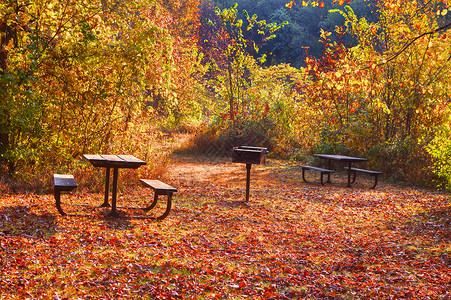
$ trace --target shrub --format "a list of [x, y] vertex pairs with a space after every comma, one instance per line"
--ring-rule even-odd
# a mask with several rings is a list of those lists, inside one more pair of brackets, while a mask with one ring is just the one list
[[435, 185], [439, 188], [444, 188], [451, 192], [451, 129], [449, 123], [442, 126], [438, 131], [435, 137], [429, 144], [426, 148], [426, 151], [431, 155], [433, 163], [432, 164], [432, 171], [439, 177], [434, 180]]

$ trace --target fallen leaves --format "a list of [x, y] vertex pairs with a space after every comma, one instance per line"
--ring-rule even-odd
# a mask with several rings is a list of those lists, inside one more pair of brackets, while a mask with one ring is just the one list
[[[346, 188], [338, 173], [333, 179], [335, 185], [303, 184], [296, 166], [271, 160], [265, 165], [252, 168], [250, 201], [245, 203], [245, 168], [225, 160], [174, 159], [170, 171], [172, 183], [180, 189], [174, 196], [175, 205], [168, 218], [161, 222], [129, 218], [114, 220], [103, 218], [104, 209], [94, 208], [102, 202], [102, 195], [78, 191], [74, 195], [64, 194], [64, 203], [89, 204], [89, 207], [69, 206], [74, 211], [89, 213], [90, 217], [59, 217], [51, 195], [1, 195], [0, 200], [0, 240], [1, 258], [0, 295], [9, 298], [43, 298], [66, 299], [91, 297], [96, 298], [229, 299], [368, 298], [398, 298], [435, 299], [448, 297], [451, 289], [450, 203], [448, 195], [430, 191], [381, 183], [376, 190], [369, 190], [370, 180], [360, 176], [353, 188]], [[120, 191], [119, 205], [143, 206], [152, 196], [141, 187], [129, 187]], [[137, 211], [121, 209], [125, 215], [136, 215]]]

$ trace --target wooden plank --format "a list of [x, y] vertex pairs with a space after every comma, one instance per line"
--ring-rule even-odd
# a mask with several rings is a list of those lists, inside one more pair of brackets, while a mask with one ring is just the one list
[[89, 161], [94, 160], [102, 161], [105, 160], [101, 155], [93, 154], [84, 154], [83, 157], [87, 160]]
[[332, 160], [343, 161], [360, 162], [367, 161], [367, 159], [365, 158], [354, 157], [341, 155], [325, 154], [314, 154], [315, 157]]
[[107, 161], [112, 162], [123, 162], [124, 160], [119, 157], [120, 156], [114, 155], [101, 155], [101, 157]]
[[125, 161], [132, 163], [141, 164], [141, 165], [145, 165], [148, 164], [144, 161], [139, 159], [132, 155], [118, 155], [118, 157]]
[[146, 162], [136, 158], [132, 155], [114, 155], [104, 154], [100, 155], [84, 154], [83, 157], [90, 162], [93, 166], [98, 167], [122, 168], [138, 168], [141, 166], [146, 164]]
[[141, 182], [147, 186], [157, 191], [162, 191], [177, 192], [177, 189], [169, 185], [158, 180], [140, 179]]
[[307, 169], [314, 170], [327, 173], [334, 173], [334, 170], [325, 169], [317, 167], [307, 166], [303, 165], [305, 166], [300, 166], [304, 169]]
[[89, 161], [93, 166], [98, 167], [109, 167], [109, 163], [102, 155], [94, 154], [85, 154], [84, 153], [83, 158]]
[[[369, 170], [356, 168], [351, 168], [351, 171], [355, 171], [363, 173], [374, 174], [382, 174], [382, 172], [378, 171]], [[347, 167], [345, 167], [346, 170], [350, 169]]]
[[69, 191], [77, 187], [77, 185], [73, 175], [63, 174], [54, 174], [54, 186], [56, 189]]

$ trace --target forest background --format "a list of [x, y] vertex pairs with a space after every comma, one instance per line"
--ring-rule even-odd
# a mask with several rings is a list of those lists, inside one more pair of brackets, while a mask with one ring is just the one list
[[[307, 160], [314, 151], [369, 157], [369, 166], [383, 171], [387, 178], [440, 188], [451, 189], [451, 146], [449, 108], [450, 88], [451, 33], [446, 1], [289, 1], [285, 0], [235, 1], [166, 0], [120, 1], [0, 0], [0, 190], [7, 191], [23, 188], [44, 191], [49, 187], [50, 174], [69, 171], [75, 174], [89, 174], [81, 160], [82, 153], [132, 153], [150, 163], [135, 175], [160, 176], [168, 157], [156, 148], [157, 141], [175, 132], [188, 132], [193, 136], [188, 151], [214, 155], [228, 155], [232, 146], [243, 144], [267, 146], [273, 156], [300, 161]], [[84, 177], [84, 181], [97, 179]]]

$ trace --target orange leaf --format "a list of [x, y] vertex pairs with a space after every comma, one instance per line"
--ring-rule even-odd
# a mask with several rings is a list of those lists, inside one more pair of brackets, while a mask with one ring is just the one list
[[293, 1], [291, 1], [285, 5], [286, 7], [290, 8], [290, 11], [293, 5]]

